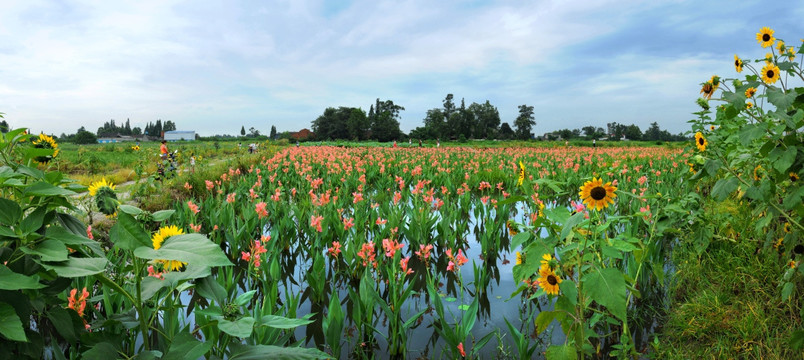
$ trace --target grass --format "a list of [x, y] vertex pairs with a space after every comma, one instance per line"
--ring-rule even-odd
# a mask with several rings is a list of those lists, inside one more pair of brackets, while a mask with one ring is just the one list
[[[771, 247], [762, 246], [765, 234], [748, 234], [736, 238], [713, 240], [708, 249], [699, 257], [693, 249], [680, 245], [674, 251], [674, 260], [677, 270], [670, 294], [670, 302], [667, 316], [655, 355], [660, 359], [803, 359], [802, 352], [791, 349], [788, 344], [791, 333], [802, 326], [800, 311], [802, 302], [794, 295], [792, 300], [786, 301], [781, 300], [779, 283], [786, 268], [789, 255], [784, 256]], [[716, 211], [735, 212], [733, 221], [750, 221], [750, 215], [737, 213], [734, 206], [727, 205], [719, 206]], [[802, 293], [799, 286], [797, 293]]]

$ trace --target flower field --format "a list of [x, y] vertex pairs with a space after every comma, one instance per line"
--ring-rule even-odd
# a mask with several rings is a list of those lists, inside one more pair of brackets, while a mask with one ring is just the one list
[[[259, 155], [238, 158], [234, 165], [149, 181], [147, 189], [180, 196], [171, 209], [151, 212], [119, 201], [114, 183], [103, 179], [84, 187], [53, 169], [60, 147], [51, 137], [12, 130], [0, 136], [0, 332], [0, 357], [107, 359], [111, 356], [129, 359], [505, 358], [546, 359], [672, 357], [689, 345], [693, 350], [678, 357], [788, 358], [804, 347], [801, 302], [804, 248], [801, 239], [804, 192], [799, 181], [804, 172], [801, 130], [804, 125], [804, 90], [779, 77], [779, 70], [803, 79], [794, 49], [782, 46], [764, 62], [761, 75], [748, 63], [735, 56], [735, 70], [756, 73], [727, 83], [717, 75], [702, 84], [698, 119], [691, 121], [695, 137], [686, 147], [433, 147], [327, 146], [273, 147]], [[82, 219], [96, 210], [111, 218], [108, 230], [89, 227]], [[764, 27], [756, 36], [762, 47], [774, 44], [773, 31]], [[709, 101], [723, 101], [712, 118]], [[88, 201], [76, 201], [77, 193], [89, 190]]]

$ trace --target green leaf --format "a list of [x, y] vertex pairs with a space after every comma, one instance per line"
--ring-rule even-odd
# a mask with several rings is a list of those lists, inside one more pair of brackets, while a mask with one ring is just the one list
[[774, 105], [778, 109], [782, 111], [786, 111], [793, 103], [797, 95], [795, 92], [791, 91], [785, 93], [782, 89], [773, 87], [769, 87], [767, 93], [767, 97], [769, 102]]
[[785, 282], [781, 292], [781, 299], [784, 301], [788, 300], [792, 294], [792, 293], [794, 289], [794, 284], [791, 282]]
[[512, 237], [510, 247], [509, 249], [514, 252], [520, 245], [526, 242], [531, 239], [532, 235], [530, 232], [521, 232], [517, 234]]
[[24, 234], [28, 234], [38, 230], [42, 227], [45, 217], [47, 211], [46, 207], [40, 207], [35, 210], [26, 216], [22, 221], [20, 225], [20, 229]]
[[748, 146], [755, 140], [762, 137], [765, 133], [766, 129], [756, 124], [748, 124], [743, 126], [739, 136], [740, 141], [743, 146]]
[[22, 215], [22, 211], [19, 205], [14, 201], [9, 200], [4, 198], [0, 198], [0, 223], [4, 224], [9, 226], [14, 225], [19, 221]]
[[152, 216], [154, 221], [157, 222], [161, 222], [168, 219], [171, 216], [175, 213], [175, 210], [163, 210], [155, 212], [154, 212]]
[[75, 329], [72, 317], [68, 311], [59, 306], [48, 309], [47, 314], [48, 319], [50, 320], [54, 327], [61, 336], [70, 343], [73, 344], [78, 341], [78, 336]]
[[4, 265], [0, 265], [0, 290], [10, 290], [33, 289], [43, 288], [46, 286], [40, 283], [38, 275], [28, 276], [14, 272]]
[[721, 167], [721, 163], [722, 162], [711, 159], [707, 159], [704, 165], [704, 169], [706, 169], [707, 173], [712, 176], [717, 175], [717, 170]]
[[284, 360], [307, 360], [332, 359], [333, 357], [319, 350], [312, 348], [290, 347], [282, 347], [270, 345], [231, 345], [232, 353], [229, 357], [230, 360], [261, 360], [265, 359]]
[[111, 358], [120, 358], [116, 355], [118, 354], [118, 350], [115, 346], [110, 343], [106, 342], [102, 342], [97, 344], [90, 349], [81, 354], [81, 358], [87, 360], [107, 360]]
[[211, 276], [200, 279], [196, 284], [196, 290], [199, 295], [209, 300], [214, 300], [217, 304], [222, 305], [226, 302], [226, 290]]
[[240, 295], [235, 299], [234, 303], [241, 307], [247, 305], [251, 300], [257, 291], [258, 290], [251, 290], [249, 291], [244, 293]]
[[561, 290], [562, 296], [566, 297], [567, 299], [573, 306], [577, 304], [578, 293], [577, 292], [577, 287], [574, 281], [562, 281], [559, 285], [559, 289]]
[[118, 208], [120, 212], [128, 214], [134, 216], [140, 215], [143, 211], [143, 210], [131, 205], [126, 205], [124, 204], [119, 206]]
[[25, 342], [28, 340], [26, 336], [19, 317], [13, 307], [6, 303], [0, 302], [0, 334], [7, 339], [14, 341]]
[[627, 288], [622, 274], [619, 270], [612, 268], [597, 269], [597, 267], [583, 277], [584, 290], [593, 300], [607, 308], [611, 313], [622, 321], [626, 321], [626, 296]]
[[572, 229], [579, 224], [584, 221], [585, 217], [584, 212], [580, 212], [571, 216], [564, 225], [560, 234], [559, 239], [566, 239]]
[[780, 157], [775, 161], [773, 163], [774, 168], [781, 173], [786, 174], [788, 170], [795, 160], [797, 152], [797, 148], [792, 146], [782, 152]]
[[40, 263], [45, 269], [55, 271], [59, 276], [71, 278], [78, 277], [88, 276], [100, 273], [104, 271], [107, 264], [108, 260], [104, 258], [76, 258], [70, 257], [67, 261], [56, 263]]
[[56, 262], [68, 260], [68, 251], [65, 245], [60, 241], [48, 239], [40, 243], [34, 248], [20, 247], [21, 251], [29, 255], [38, 255], [42, 261], [51, 261]]
[[210, 241], [206, 236], [199, 234], [184, 234], [173, 236], [167, 239], [157, 251], [149, 246], [140, 247], [134, 250], [134, 255], [141, 258], [155, 260], [153, 259], [175, 260], [185, 262], [189, 264], [202, 264], [209, 267], [218, 266], [231, 266], [232, 264], [220, 248], [220, 246]]
[[314, 321], [310, 319], [297, 319], [289, 318], [281, 316], [273, 315], [264, 315], [260, 321], [260, 325], [268, 326], [269, 327], [279, 329], [290, 329], [309, 324]]
[[74, 195], [77, 193], [51, 184], [43, 181], [39, 181], [29, 186], [23, 193], [24, 196], [69, 196]]
[[211, 319], [218, 321], [218, 328], [225, 333], [240, 338], [246, 338], [250, 336], [253, 331], [255, 320], [253, 317], [245, 317], [232, 321], [227, 320], [222, 316], [216, 316]]
[[203, 343], [194, 338], [192, 334], [188, 332], [181, 332], [174, 337], [168, 351], [161, 360], [193, 360], [203, 358], [206, 353], [211, 349], [213, 343], [209, 342]]
[[724, 178], [717, 181], [712, 190], [712, 197], [718, 201], [722, 201], [726, 199], [737, 187], [739, 183], [738, 179], [734, 177], [727, 177], [729, 178]]
[[132, 216], [124, 212], [118, 212], [118, 222], [110, 229], [110, 239], [117, 247], [126, 250], [134, 250], [140, 247], [144, 246], [148, 247], [152, 246], [151, 237], [145, 230], [140, 223], [135, 220]]
[[49, 226], [46, 232], [46, 238], [60, 242], [66, 245], [80, 246], [81, 245], [86, 246], [92, 250], [97, 256], [105, 256], [105, 254], [101, 248], [99, 243], [84, 236], [77, 235], [67, 229], [57, 226]]
[[789, 341], [789, 344], [792, 349], [800, 351], [804, 348], [804, 330], [800, 329], [795, 331], [791, 334]]
[[577, 360], [578, 356], [575, 348], [569, 344], [562, 345], [549, 346], [545, 354], [547, 360]]
[[538, 334], [543, 333], [554, 320], [557, 313], [556, 311], [541, 311], [537, 316], [535, 320], [536, 330]]
[[162, 356], [162, 352], [157, 350], [149, 350], [145, 351], [141, 351], [132, 359], [137, 360], [157, 360], [161, 358]]

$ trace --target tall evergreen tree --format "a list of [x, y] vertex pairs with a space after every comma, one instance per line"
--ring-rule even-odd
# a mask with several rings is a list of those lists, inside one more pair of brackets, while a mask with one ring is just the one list
[[534, 119], [534, 107], [525, 105], [518, 106], [519, 110], [519, 115], [516, 119], [514, 123], [516, 130], [516, 135], [518, 139], [523, 140], [531, 139], [533, 135], [532, 128], [536, 123]]
[[276, 139], [277, 131], [275, 126], [273, 125], [271, 126], [270, 135], [270, 139], [274, 140]]
[[241, 128], [240, 132], [241, 136], [245, 136], [246, 135], [246, 131], [244, 126], [241, 126]]

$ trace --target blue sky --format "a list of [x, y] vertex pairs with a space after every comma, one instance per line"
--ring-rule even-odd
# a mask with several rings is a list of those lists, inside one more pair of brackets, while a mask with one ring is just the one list
[[777, 36], [798, 48], [804, 35], [804, 2], [796, 1], [462, 1], [311, 1], [303, 0], [211, 2], [150, 0], [133, 2], [101, 1], [6, 1], [0, 2], [0, 110], [11, 125], [55, 134], [75, 132], [82, 125], [93, 131], [111, 118], [120, 123], [130, 117], [133, 127], [158, 119], [175, 121], [180, 130], [195, 130], [203, 135], [239, 133], [241, 125], [267, 133], [273, 124], [280, 131], [295, 131], [307, 126], [328, 107], [353, 106], [367, 110], [376, 98], [390, 99], [407, 109], [401, 113], [401, 129], [406, 132], [420, 125], [428, 109], [440, 107], [448, 92], [469, 104], [488, 100], [499, 109], [502, 121], [513, 123], [519, 104], [535, 106], [536, 133], [615, 122], [638, 125], [644, 130], [654, 120], [673, 133], [687, 131], [701, 83], [714, 74], [734, 78], [733, 57], [762, 58], [767, 51], [758, 46], [754, 36], [763, 25], [773, 28]]

